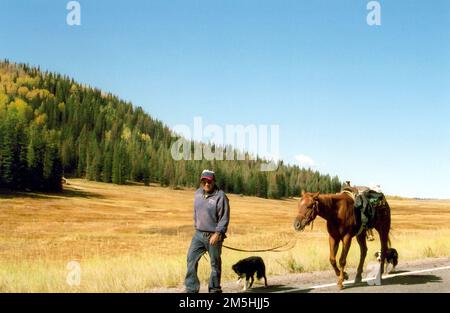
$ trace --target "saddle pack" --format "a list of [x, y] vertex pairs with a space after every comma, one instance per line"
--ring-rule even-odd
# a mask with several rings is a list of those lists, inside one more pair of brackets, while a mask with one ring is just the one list
[[354, 208], [357, 213], [361, 214], [361, 220], [363, 228], [368, 229], [372, 228], [375, 226], [377, 210], [378, 207], [386, 205], [386, 200], [384, 194], [379, 192], [374, 191], [370, 189], [359, 193], [355, 196], [355, 201]]

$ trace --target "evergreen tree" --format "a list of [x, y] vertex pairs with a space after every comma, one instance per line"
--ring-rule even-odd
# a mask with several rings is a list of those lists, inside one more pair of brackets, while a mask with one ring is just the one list
[[56, 142], [54, 133], [49, 133], [47, 138], [47, 142], [45, 148], [43, 170], [43, 174], [44, 180], [43, 189], [51, 191], [62, 191], [62, 164], [59, 151], [58, 146]]
[[244, 191], [244, 185], [242, 175], [240, 173], [236, 173], [235, 177], [234, 186], [235, 186], [234, 191], [237, 194], [242, 194]]
[[143, 181], [145, 186], [149, 186], [150, 184], [150, 163], [148, 155], [146, 155], [148, 154], [144, 155], [143, 170]]
[[5, 186], [10, 188], [14, 188], [16, 179], [14, 175], [17, 165], [17, 155], [15, 149], [17, 142], [16, 143], [17, 134], [15, 126], [17, 120], [12, 114], [8, 114], [6, 119], [4, 123], [3, 132], [3, 140], [1, 143], [2, 166], [1, 169], [2, 177], [2, 181]]
[[256, 195], [257, 197], [266, 198], [268, 197], [268, 187], [267, 176], [264, 174], [260, 172], [259, 171], [256, 177], [255, 189]]
[[76, 168], [77, 168], [76, 163], [76, 154], [73, 138], [69, 137], [63, 141], [61, 148], [61, 159], [64, 173], [73, 173]]
[[103, 168], [102, 177], [103, 182], [110, 183], [112, 182], [112, 178], [113, 158], [113, 150], [108, 143], [106, 146], [106, 150], [104, 156]]
[[271, 175], [270, 175], [268, 187], [268, 197], [274, 199], [279, 199], [280, 197], [280, 192], [279, 187], [277, 183], [277, 176], [273, 174]]
[[124, 143], [120, 141], [119, 143], [115, 145], [114, 150], [113, 158], [112, 173], [112, 182], [116, 184], [125, 184], [127, 178], [128, 170], [127, 172], [128, 166], [127, 168], [128, 159]]
[[29, 188], [36, 190], [41, 190], [45, 189], [44, 183], [44, 179], [43, 170], [44, 164], [45, 142], [43, 136], [42, 131], [39, 126], [32, 125], [29, 131], [29, 138], [30, 138], [27, 151], [27, 162], [29, 175], [29, 179], [28, 184]]

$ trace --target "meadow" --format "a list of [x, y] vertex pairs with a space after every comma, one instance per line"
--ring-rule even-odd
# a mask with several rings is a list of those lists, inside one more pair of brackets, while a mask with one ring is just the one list
[[[152, 185], [148, 187], [139, 184], [117, 185], [74, 179], [64, 186], [64, 192], [60, 194], [26, 193], [0, 191], [0, 292], [139, 292], [159, 287], [173, 287], [182, 285], [186, 268], [186, 254], [193, 232], [193, 189], [176, 190]], [[265, 260], [269, 275], [306, 272], [330, 269], [328, 258], [328, 239], [324, 221], [318, 217], [313, 228], [300, 233], [295, 232], [292, 226], [298, 199], [270, 200], [229, 194], [231, 210], [231, 220], [225, 245], [245, 249], [264, 249], [290, 242], [296, 245], [286, 252], [244, 253], [223, 249], [223, 281], [234, 280], [235, 276], [230, 266], [240, 259], [252, 255], [261, 255]], [[450, 201], [438, 200], [418, 200], [393, 197], [388, 199], [392, 209], [392, 245], [399, 251], [400, 261], [407, 260], [450, 256]], [[80, 263], [81, 276], [80, 285], [71, 285], [66, 282], [71, 270], [67, 266], [71, 260]], [[206, 258], [201, 259], [198, 273], [203, 284], [209, 278], [209, 266]], [[355, 267], [359, 258], [359, 247], [354, 240], [348, 260], [348, 266]], [[368, 261], [379, 247], [378, 239], [369, 243]]]

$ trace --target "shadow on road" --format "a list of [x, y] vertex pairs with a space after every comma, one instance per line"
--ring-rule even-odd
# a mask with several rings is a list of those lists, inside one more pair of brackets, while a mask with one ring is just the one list
[[[412, 275], [399, 276], [387, 278], [382, 279], [382, 286], [393, 285], [417, 285], [429, 283], [442, 283], [442, 278], [435, 275], [416, 275], [412, 274]], [[370, 287], [367, 283], [362, 283], [360, 284], [356, 284], [346, 285], [345, 288], [346, 289]], [[407, 271], [402, 271], [405, 272]]]
[[[387, 278], [383, 279], [382, 286], [395, 285], [418, 285], [430, 283], [442, 283], [442, 278], [435, 275], [418, 275], [410, 274], [412, 275], [399, 276]], [[300, 289], [303, 288], [298, 286], [278, 285], [275, 285], [267, 287], [261, 287], [253, 288], [247, 291], [249, 293], [271, 293], [275, 292], [294, 293], [308, 293], [315, 289], [309, 288]], [[362, 283], [345, 285], [345, 290], [349, 290], [355, 288], [359, 288], [364, 289], [373, 287], [364, 282]], [[404, 273], [408, 271], [403, 271], [401, 272], [395, 272], [398, 273]], [[335, 288], [337, 287], [328, 287], [331, 288]], [[340, 292], [337, 290], [336, 288], [336, 292]], [[363, 292], [365, 291], [361, 290]]]
[[406, 276], [399, 276], [390, 278], [383, 280], [383, 285], [413, 285], [431, 283], [440, 283], [442, 282], [442, 278], [435, 275], [408, 275]]
[[308, 288], [303, 290], [299, 290], [295, 287], [290, 286], [286, 285], [271, 285], [267, 287], [255, 287], [248, 290], [247, 293], [271, 293], [278, 292], [293, 293], [291, 292], [300, 293], [307, 293], [311, 291], [313, 289]]

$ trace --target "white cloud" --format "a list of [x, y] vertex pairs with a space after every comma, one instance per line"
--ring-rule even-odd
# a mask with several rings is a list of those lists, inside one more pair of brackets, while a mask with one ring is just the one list
[[299, 165], [299, 166], [307, 168], [312, 167], [310, 168], [315, 167], [316, 163], [315, 162], [311, 157], [301, 154], [299, 154], [294, 157], [297, 162]]

